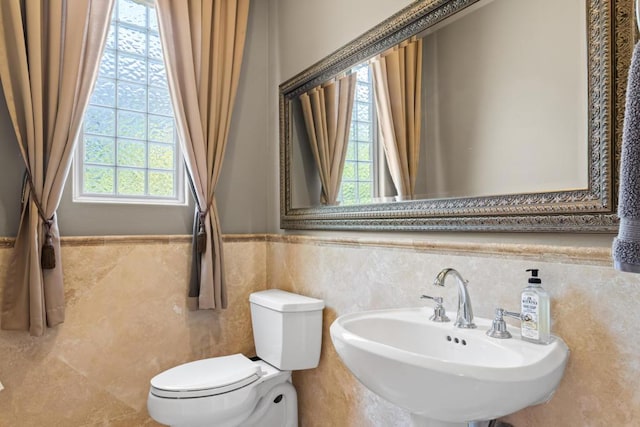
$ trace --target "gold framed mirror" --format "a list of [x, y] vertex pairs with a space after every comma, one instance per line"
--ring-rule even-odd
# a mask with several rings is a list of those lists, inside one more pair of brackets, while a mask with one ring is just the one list
[[[281, 227], [285, 229], [562, 232], [615, 232], [617, 228], [616, 204], [617, 178], [627, 75], [635, 34], [632, 1], [574, 0], [567, 2], [550, 1], [549, 6], [525, 0], [418, 0], [347, 45], [280, 85], [280, 199]], [[415, 37], [424, 37], [423, 69], [452, 78], [425, 79], [422, 95], [426, 105], [437, 106], [424, 114], [431, 122], [423, 122], [421, 163], [431, 165], [424, 174], [430, 183], [437, 182], [436, 176], [464, 164], [467, 169], [478, 169], [476, 175], [464, 178], [473, 184], [484, 183], [477, 189], [446, 187], [440, 191], [430, 189], [408, 199], [380, 191], [359, 203], [322, 204], [320, 182], [307, 141], [300, 137], [305, 134], [305, 123], [299, 108], [300, 96], [343, 75], [357, 72], [357, 67]], [[497, 130], [508, 129], [506, 141], [499, 141], [495, 147], [471, 145], [453, 151], [453, 139], [439, 140], [439, 153], [451, 149], [454, 153], [452, 163], [442, 162], [425, 136], [444, 126], [453, 129], [468, 127], [474, 123], [469, 140], [484, 131], [492, 141]], [[543, 56], [531, 54], [533, 62], [517, 62], [533, 50], [529, 42], [521, 49], [500, 45], [500, 40], [514, 44], [513, 40], [544, 41], [550, 44], [535, 47]], [[513, 110], [526, 111], [522, 115], [529, 119], [539, 112], [547, 116], [551, 125], [536, 120], [534, 125], [503, 119]], [[480, 167], [456, 160], [463, 151], [472, 152], [471, 159], [485, 157], [499, 161]], [[476, 55], [479, 62], [447, 69], [433, 58], [444, 58], [450, 62], [457, 56], [466, 60]], [[519, 13], [518, 20], [500, 15], [518, 3], [538, 9]], [[513, 50], [515, 56], [496, 60], [492, 53], [479, 48], [484, 37], [488, 48], [502, 52]], [[368, 161], [373, 165], [386, 155], [375, 144], [369, 151]], [[510, 23], [499, 31], [492, 24], [493, 40], [486, 32], [488, 18]], [[490, 104], [504, 115], [475, 121], [469, 117], [482, 117]], [[493, 98], [469, 98], [470, 87], [494, 94]], [[564, 181], [553, 174], [575, 168], [577, 178]], [[516, 91], [524, 104], [510, 104], [504, 94]], [[534, 84], [520, 92], [519, 82], [527, 72]], [[525, 24], [538, 29], [539, 33], [511, 34]], [[444, 91], [445, 84], [464, 94], [463, 102], [454, 103], [455, 93]], [[470, 46], [452, 48], [448, 41], [457, 38], [464, 38]], [[510, 82], [510, 89], [487, 85], [487, 76], [495, 81]], [[373, 187], [384, 187], [385, 166], [382, 166]], [[519, 171], [523, 171], [522, 183], [515, 187], [503, 186], [514, 181]], [[573, 28], [572, 37], [559, 37], [551, 28], [561, 31]], [[538, 109], [527, 109], [539, 92], [549, 96], [536, 101]], [[497, 186], [489, 188], [482, 179], [493, 174]], [[557, 96], [568, 86], [574, 88], [561, 99]], [[562, 66], [546, 62], [552, 59], [566, 60]], [[559, 123], [570, 130], [567, 135], [555, 126]], [[446, 102], [453, 105], [448, 116], [444, 115]], [[584, 62], [569, 63], [566, 57], [575, 57]], [[550, 140], [550, 148], [543, 149], [539, 143]], [[497, 62], [504, 64], [497, 69], [485, 68]], [[576, 46], [562, 44], [569, 39], [575, 40]], [[536, 25], [536, 12], [545, 25]], [[576, 8], [563, 10], [564, 3], [571, 4]], [[480, 73], [484, 76], [482, 83], [474, 82]], [[500, 170], [502, 164], [511, 164], [511, 169]], [[465, 37], [460, 37], [462, 25], [466, 25]], [[456, 74], [450, 70], [466, 70], [467, 74]], [[558, 22], [550, 23], [549, 16], [556, 16]], [[552, 176], [551, 183], [542, 183], [547, 176]], [[579, 145], [566, 147], [570, 140]], [[503, 74], [517, 64], [511, 74]], [[509, 157], [505, 152], [509, 149], [515, 150]], [[564, 72], [565, 80], [555, 79]], [[574, 103], [581, 98], [584, 107]], [[435, 127], [433, 117], [441, 118]], [[556, 80], [558, 86], [546, 87]], [[546, 171], [547, 163], [556, 165]]]

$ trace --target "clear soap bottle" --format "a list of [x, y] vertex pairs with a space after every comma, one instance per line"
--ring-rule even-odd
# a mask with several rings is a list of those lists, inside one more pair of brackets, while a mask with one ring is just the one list
[[551, 340], [550, 327], [551, 322], [550, 315], [550, 301], [549, 294], [541, 287], [541, 280], [538, 276], [538, 269], [528, 269], [527, 272], [531, 272], [531, 276], [528, 280], [528, 286], [522, 291], [521, 298], [521, 312], [523, 320], [521, 324], [521, 333], [522, 339], [531, 342], [542, 344], [548, 344]]

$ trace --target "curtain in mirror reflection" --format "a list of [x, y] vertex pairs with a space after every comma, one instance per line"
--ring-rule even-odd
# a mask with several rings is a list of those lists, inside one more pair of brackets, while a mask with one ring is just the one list
[[337, 204], [338, 197], [348, 143], [356, 83], [356, 75], [352, 73], [312, 89], [300, 97], [307, 133], [321, 181], [322, 188], [321, 203], [328, 205], [333, 205]]
[[420, 147], [422, 67], [422, 39], [413, 38], [385, 52], [372, 60], [371, 64], [373, 72], [374, 90], [381, 138], [389, 169], [399, 199], [412, 199], [415, 194], [415, 186], [418, 170]]

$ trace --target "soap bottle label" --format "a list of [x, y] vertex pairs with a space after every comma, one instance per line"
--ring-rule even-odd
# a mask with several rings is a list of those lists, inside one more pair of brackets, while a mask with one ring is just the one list
[[539, 316], [539, 304], [538, 295], [531, 293], [523, 293], [521, 304], [521, 311], [523, 318], [528, 316], [530, 320], [523, 320], [522, 323], [521, 332], [522, 336], [534, 340], [540, 339], [540, 334], [538, 326], [539, 324], [538, 320]]

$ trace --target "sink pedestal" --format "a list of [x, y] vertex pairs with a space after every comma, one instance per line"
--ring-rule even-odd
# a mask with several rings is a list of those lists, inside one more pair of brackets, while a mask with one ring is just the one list
[[413, 427], [489, 427], [491, 422], [492, 421], [484, 421], [467, 423], [447, 422], [426, 418], [426, 417], [414, 414], [411, 414], [411, 418]]
[[427, 417], [415, 414], [411, 414], [411, 418], [413, 427], [468, 427], [468, 423], [445, 422], [428, 418]]
[[411, 414], [411, 422], [413, 425], [413, 427], [488, 427], [491, 425], [491, 421], [475, 421], [471, 423], [449, 423], [445, 421], [440, 421], [425, 417], [421, 415]]

